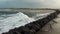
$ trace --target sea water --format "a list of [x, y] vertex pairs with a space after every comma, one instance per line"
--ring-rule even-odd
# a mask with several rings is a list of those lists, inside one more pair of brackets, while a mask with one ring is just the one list
[[[32, 15], [33, 15], [33, 12], [30, 11], [30, 12], [25, 12], [25, 13], [21, 11], [14, 12], [14, 11], [0, 11], [0, 34], [4, 32], [8, 32], [10, 29], [13, 29], [18, 27], [23, 26], [33, 21], [36, 21], [37, 19], [40, 19], [42, 15], [42, 17], [48, 15], [49, 13], [45, 13], [43, 14], [43, 13], [40, 14], [39, 12], [36, 14], [36, 13], [34, 13], [35, 15], [31, 17], [28, 16], [31, 15], [32, 12]], [[28, 13], [26, 14], [26, 13]], [[29, 13], [30, 13], [30, 14]], [[29, 15], [28, 14], [29, 14]], [[37, 17], [38, 16], [38, 17]], [[32, 18], [33, 17], [33, 18]]]

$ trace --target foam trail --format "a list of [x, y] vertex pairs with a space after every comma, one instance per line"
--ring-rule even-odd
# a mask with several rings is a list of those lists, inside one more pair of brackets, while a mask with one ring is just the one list
[[45, 17], [51, 13], [43, 13], [45, 14], [41, 13], [43, 14], [37, 14], [34, 16], [32, 17], [36, 20], [41, 19]]
[[[6, 18], [2, 20], [0, 20], [0, 34], [4, 32], [8, 32], [11, 28], [12, 29], [16, 27], [23, 26], [28, 23], [36, 20], [33, 20], [35, 19], [30, 18], [26, 15], [20, 12], [10, 17]], [[5, 15], [4, 14], [4, 16], [5, 16]]]

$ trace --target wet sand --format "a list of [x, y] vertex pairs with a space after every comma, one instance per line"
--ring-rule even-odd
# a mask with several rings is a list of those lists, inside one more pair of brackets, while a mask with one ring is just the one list
[[[55, 23], [52, 21], [51, 21], [46, 25], [44, 25], [46, 26], [41, 29], [43, 30], [36, 33], [39, 34], [60, 34], [60, 15], [59, 13], [58, 18], [54, 19], [57, 23]], [[50, 23], [51, 25], [53, 27], [50, 27]], [[54, 24], [53, 25], [53, 23], [54, 23]]]

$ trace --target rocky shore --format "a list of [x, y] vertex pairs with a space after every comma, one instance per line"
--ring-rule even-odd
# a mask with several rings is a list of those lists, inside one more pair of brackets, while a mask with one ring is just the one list
[[50, 14], [51, 15], [48, 15], [45, 17], [36, 21], [30, 23], [25, 25], [26, 26], [22, 26], [18, 28], [12, 29], [9, 31], [1, 34], [36, 34], [37, 31], [38, 33], [39, 29], [40, 31], [42, 27], [43, 28], [47, 23], [56, 18], [57, 18], [57, 16], [60, 12], [59, 10], [55, 10], [55, 12]]

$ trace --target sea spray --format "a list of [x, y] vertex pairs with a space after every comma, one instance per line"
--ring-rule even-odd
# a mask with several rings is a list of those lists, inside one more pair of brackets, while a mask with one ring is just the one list
[[[24, 25], [33, 21], [36, 21], [34, 19], [30, 18], [26, 15], [20, 12], [14, 15], [12, 13], [12, 17], [11, 15], [8, 17], [2, 20], [0, 20], [0, 34], [4, 32], [6, 32], [10, 30], [11, 29], [16, 28], [21, 26], [25, 26]], [[5, 14], [3, 17], [6, 16]]]

